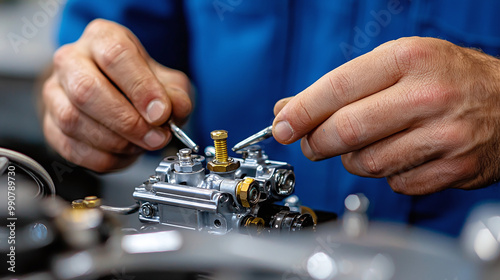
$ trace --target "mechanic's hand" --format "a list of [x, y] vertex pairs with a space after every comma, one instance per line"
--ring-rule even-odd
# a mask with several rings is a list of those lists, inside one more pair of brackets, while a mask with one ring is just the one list
[[104, 172], [119, 169], [129, 165], [145, 150], [155, 150], [163, 147], [172, 139], [168, 126], [160, 127], [171, 117], [178, 121], [187, 117], [191, 110], [190, 92], [190, 82], [182, 72], [163, 67], [151, 58], [134, 35], [126, 28], [115, 23], [99, 19], [90, 23], [78, 41], [61, 47], [54, 55], [54, 71], [43, 87], [43, 101], [44, 105], [43, 126], [45, 136], [52, 147], [68, 160], [77, 164], [99, 172]]
[[301, 145], [303, 153], [313, 161], [341, 155], [345, 169], [354, 174], [371, 177], [387, 177], [388, 182], [394, 191], [406, 194], [427, 194], [451, 187], [469, 189], [486, 186], [500, 179], [500, 60], [474, 50], [460, 47], [443, 40], [428, 38], [405, 38], [382, 45], [371, 52], [355, 59], [328, 73], [295, 97], [278, 102], [275, 107], [276, 116], [273, 128], [273, 136], [281, 143], [288, 144], [302, 138]]

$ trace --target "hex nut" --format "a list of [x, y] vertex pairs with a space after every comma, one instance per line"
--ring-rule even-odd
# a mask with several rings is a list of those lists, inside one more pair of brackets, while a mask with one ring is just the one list
[[240, 162], [238, 161], [234, 161], [233, 159], [229, 158], [228, 163], [219, 163], [212, 161], [211, 161], [207, 163], [207, 167], [210, 171], [217, 172], [228, 172], [236, 170], [240, 167]]
[[[256, 181], [252, 178], [245, 178], [244, 180], [240, 182], [237, 186], [236, 194], [238, 200], [242, 206], [248, 208], [252, 206], [259, 200], [257, 199], [256, 198], [257, 201], [249, 201], [249, 198], [253, 188], [257, 188], [255, 187]], [[257, 195], [257, 197], [260, 197], [260, 191]], [[258, 192], [258, 189], [255, 190]]]
[[72, 205], [71, 205], [73, 209], [84, 209], [86, 208], [84, 203], [82, 199], [72, 200]]
[[176, 172], [185, 173], [190, 173], [197, 172], [203, 169], [203, 167], [201, 163], [199, 162], [195, 162], [194, 164], [190, 165], [183, 165], [179, 163], [175, 163], [174, 165], [174, 169]]
[[95, 196], [89, 196], [85, 198], [83, 201], [84, 206], [85, 204], [85, 208], [96, 208], [100, 206], [101, 204], [101, 199]]

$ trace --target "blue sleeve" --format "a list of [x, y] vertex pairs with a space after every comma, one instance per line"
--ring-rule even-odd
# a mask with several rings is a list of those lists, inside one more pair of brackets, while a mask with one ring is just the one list
[[109, 1], [91, 0], [68, 0], [63, 13], [59, 32], [58, 41], [60, 45], [76, 41], [81, 35], [88, 23], [97, 18], [102, 18], [120, 23], [130, 29], [139, 39], [151, 56], [156, 60], [162, 64], [172, 68], [187, 72], [187, 44], [188, 38], [185, 18], [184, 16], [182, 0], [150, 0], [146, 1], [126, 0], [113, 0]]

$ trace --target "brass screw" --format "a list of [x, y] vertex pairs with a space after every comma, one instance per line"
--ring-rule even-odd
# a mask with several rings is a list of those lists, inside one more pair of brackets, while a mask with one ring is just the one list
[[215, 161], [218, 163], [226, 163], [228, 162], [227, 141], [228, 135], [227, 131], [223, 130], [216, 130], [211, 132], [211, 137], [214, 141], [215, 151]]
[[214, 172], [218, 172], [222, 173], [234, 171], [240, 167], [240, 162], [228, 157], [227, 144], [228, 133], [224, 130], [216, 130], [211, 132], [211, 137], [214, 141], [215, 151], [215, 156], [213, 160], [207, 163], [207, 167], [210, 171]]

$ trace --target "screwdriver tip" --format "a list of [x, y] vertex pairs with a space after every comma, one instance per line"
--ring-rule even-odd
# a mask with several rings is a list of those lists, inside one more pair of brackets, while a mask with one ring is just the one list
[[199, 151], [199, 146], [197, 145], [193, 147], [192, 150], [194, 153], [198, 153]]

